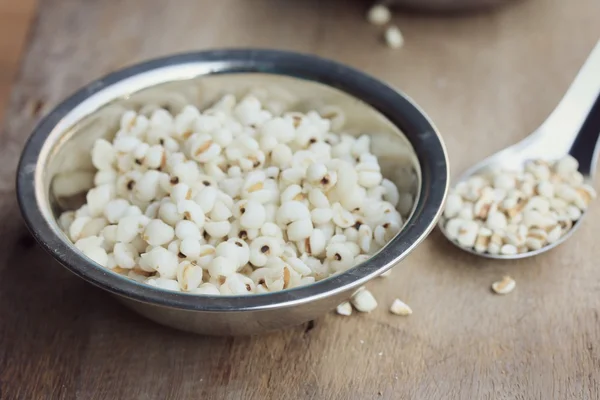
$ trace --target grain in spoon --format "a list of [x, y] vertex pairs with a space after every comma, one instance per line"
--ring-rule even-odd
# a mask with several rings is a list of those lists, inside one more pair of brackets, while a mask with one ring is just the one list
[[[489, 157], [465, 171], [455, 183], [455, 188], [469, 184], [474, 181], [473, 177], [488, 177], [493, 174], [522, 170], [526, 163], [541, 160], [551, 163], [563, 160], [562, 165], [554, 168], [567, 168], [569, 164], [576, 167], [584, 181], [572, 186], [579, 187], [591, 197], [596, 196], [590, 184], [595, 173], [600, 129], [600, 41], [599, 41], [557, 107], [539, 128], [523, 140]], [[510, 244], [497, 253], [495, 247], [479, 246], [476, 251], [470, 240], [458, 240], [457, 234], [473, 229], [474, 222], [451, 221], [448, 215], [440, 220], [439, 226], [444, 235], [459, 248], [477, 255], [497, 259], [515, 259], [533, 256], [552, 249], [567, 240], [579, 226], [585, 215], [584, 208], [573, 224], [557, 238], [539, 248], [513, 252], [511, 245], [516, 248], [521, 236], [532, 232], [541, 236], [547, 228], [543, 223], [517, 223], [525, 227], [519, 232], [511, 232], [512, 238], [507, 240], [507, 232], [496, 232], [487, 225], [495, 226], [489, 220], [489, 209], [481, 215], [485, 218], [475, 218], [479, 230], [477, 235], [491, 235], [502, 236], [503, 245]], [[494, 211], [502, 212], [502, 193], [494, 201]], [[534, 207], [529, 203], [530, 198], [519, 205], [524, 209]], [[487, 237], [479, 241], [485, 243]], [[505, 215], [509, 220], [512, 215]], [[536, 166], [530, 163], [531, 169]], [[546, 236], [552, 232], [545, 232]]]

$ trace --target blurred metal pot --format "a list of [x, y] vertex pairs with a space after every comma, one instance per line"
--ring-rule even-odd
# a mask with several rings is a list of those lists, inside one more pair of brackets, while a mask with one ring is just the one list
[[466, 11], [489, 8], [514, 2], [517, 0], [385, 0], [380, 2], [390, 6], [399, 6], [416, 10], [427, 11], [440, 11], [444, 12], [451, 11]]

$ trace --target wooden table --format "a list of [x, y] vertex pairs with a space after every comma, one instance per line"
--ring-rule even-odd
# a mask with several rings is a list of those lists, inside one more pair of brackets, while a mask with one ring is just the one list
[[0, 0], [0, 121], [1, 121], [12, 82], [16, 73], [22, 49], [25, 41], [28, 28], [34, 14], [36, 2], [35, 0], [21, 0], [17, 1], [9, 0]]
[[[553, 108], [600, 35], [600, 2], [596, 0], [528, 0], [489, 14], [447, 18], [409, 15], [395, 17], [405, 36], [406, 47], [396, 52], [377, 43], [378, 30], [363, 21], [363, 3], [351, 1], [211, 0], [138, 0], [106, 1], [44, 0], [40, 5], [10, 101], [0, 141], [0, 398], [7, 399], [534, 399], [597, 399], [600, 395], [600, 250], [596, 241], [600, 231], [600, 206], [594, 204], [586, 221], [569, 243], [543, 256], [516, 262], [494, 262], [475, 258], [453, 248], [436, 232], [395, 270], [391, 278], [378, 280], [371, 285], [381, 305], [375, 312], [345, 318], [331, 313], [305, 326], [259, 337], [205, 338], [160, 327], [122, 308], [113, 298], [66, 272], [37, 246], [21, 222], [14, 194], [14, 175], [19, 152], [40, 115], [82, 84], [107, 72], [147, 58], [180, 51], [228, 46], [261, 46], [311, 52], [353, 65], [403, 89], [428, 111], [444, 135], [455, 172], [530, 133]], [[507, 272], [517, 280], [517, 290], [504, 298], [490, 293], [490, 284]], [[389, 315], [388, 306], [398, 296], [411, 305], [415, 314], [406, 318]]]

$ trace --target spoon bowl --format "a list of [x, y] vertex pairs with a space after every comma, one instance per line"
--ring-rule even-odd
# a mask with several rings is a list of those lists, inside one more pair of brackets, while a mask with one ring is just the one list
[[[454, 182], [454, 186], [467, 180], [474, 175], [485, 175], [494, 170], [522, 170], [525, 163], [532, 160], [556, 161], [569, 154], [579, 162], [578, 171], [583, 175], [585, 183], [591, 184], [596, 170], [598, 143], [600, 132], [600, 41], [599, 41], [557, 107], [537, 130], [521, 141], [492, 155], [468, 169]], [[581, 224], [585, 214], [585, 210], [580, 218], [574, 222], [572, 227], [556, 241], [546, 245], [539, 249], [513, 255], [493, 254], [486, 252], [477, 252], [475, 249], [461, 246], [449, 236], [445, 228], [446, 218], [441, 218], [438, 225], [444, 236], [461, 249], [479, 256], [495, 259], [520, 259], [537, 255], [550, 250], [567, 240]]]

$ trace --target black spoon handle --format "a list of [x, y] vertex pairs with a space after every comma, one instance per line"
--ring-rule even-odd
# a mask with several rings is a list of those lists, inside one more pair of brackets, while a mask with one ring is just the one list
[[[576, 137], [570, 150], [569, 154], [579, 161], [579, 169], [582, 174], [587, 175], [592, 175], [596, 168], [598, 145], [598, 140], [600, 136], [600, 94], [596, 100]], [[600, 77], [600, 69], [598, 73]]]

